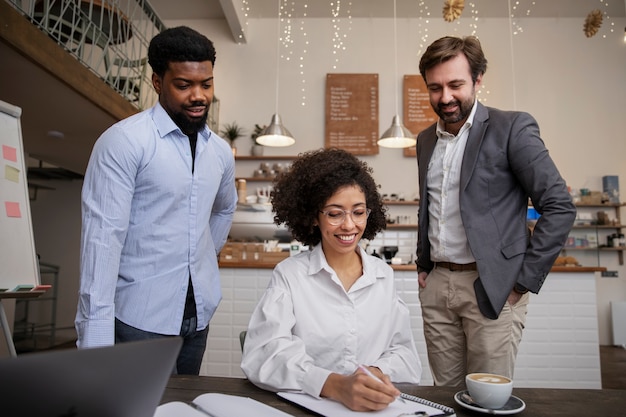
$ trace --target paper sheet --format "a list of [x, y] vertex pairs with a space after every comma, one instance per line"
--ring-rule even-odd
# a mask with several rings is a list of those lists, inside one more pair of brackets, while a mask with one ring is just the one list
[[397, 400], [392, 403], [384, 410], [367, 412], [359, 412], [350, 410], [342, 404], [328, 399], [318, 399], [306, 394], [287, 392], [278, 392], [279, 396], [324, 416], [329, 417], [396, 417], [403, 413], [410, 413], [419, 411], [423, 411], [427, 412], [429, 416], [443, 415], [443, 411], [437, 409], [429, 406], [406, 400], [406, 401]]
[[206, 417], [208, 416], [204, 413], [195, 409], [189, 405], [185, 403], [181, 402], [168, 402], [170, 403], [163, 404], [157, 407], [154, 417]]

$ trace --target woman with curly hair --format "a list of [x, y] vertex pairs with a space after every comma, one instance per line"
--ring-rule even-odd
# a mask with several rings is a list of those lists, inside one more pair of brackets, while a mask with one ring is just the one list
[[[275, 391], [292, 390], [303, 391], [315, 397], [327, 397], [357, 411], [379, 410], [388, 406], [400, 393], [390, 382], [420, 383], [421, 368], [411, 331], [408, 308], [397, 295], [391, 267], [378, 258], [369, 255], [358, 245], [361, 238], [371, 239], [385, 227], [385, 210], [370, 168], [350, 153], [337, 149], [322, 149], [301, 154], [288, 170], [277, 177], [271, 199], [277, 224], [285, 223], [295, 239], [313, 248], [279, 263], [275, 268], [270, 283], [251, 317], [246, 338], [241, 367], [248, 378], [260, 388]], [[373, 378], [360, 369], [362, 364], [380, 380]]]

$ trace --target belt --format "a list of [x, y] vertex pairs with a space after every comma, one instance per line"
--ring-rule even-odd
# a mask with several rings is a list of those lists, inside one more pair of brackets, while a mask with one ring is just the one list
[[471, 263], [467, 264], [459, 264], [448, 262], [435, 262], [435, 268], [439, 267], [448, 269], [451, 271], [476, 271], [477, 267], [476, 262]]

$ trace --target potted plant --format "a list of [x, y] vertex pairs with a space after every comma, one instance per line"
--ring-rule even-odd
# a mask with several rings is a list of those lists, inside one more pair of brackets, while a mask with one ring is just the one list
[[236, 148], [233, 143], [240, 137], [244, 136], [244, 129], [237, 124], [236, 122], [232, 122], [232, 123], [224, 125], [220, 133], [223, 137], [229, 141], [234, 154], [236, 154]]
[[251, 148], [251, 154], [255, 156], [259, 156], [263, 155], [263, 145], [259, 144], [256, 142], [256, 138], [264, 131], [267, 126], [266, 125], [262, 126], [258, 125], [260, 124], [255, 124], [255, 127], [250, 136], [252, 140], [253, 144]]

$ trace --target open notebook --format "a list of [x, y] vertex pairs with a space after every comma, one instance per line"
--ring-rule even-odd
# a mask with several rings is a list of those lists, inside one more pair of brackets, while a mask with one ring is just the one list
[[279, 396], [289, 401], [297, 404], [325, 417], [396, 417], [405, 413], [413, 413], [421, 411], [425, 412], [430, 416], [455, 416], [455, 412], [452, 408], [417, 397], [406, 394], [401, 395], [402, 399], [396, 400], [383, 410], [372, 412], [358, 412], [350, 410], [342, 404], [325, 398], [319, 399], [303, 393], [285, 392], [278, 392]]
[[291, 417], [291, 415], [269, 406], [250, 398], [246, 397], [216, 393], [206, 393], [197, 397], [189, 404], [177, 401], [166, 403], [159, 406], [156, 411], [153, 417], [249, 417]]

